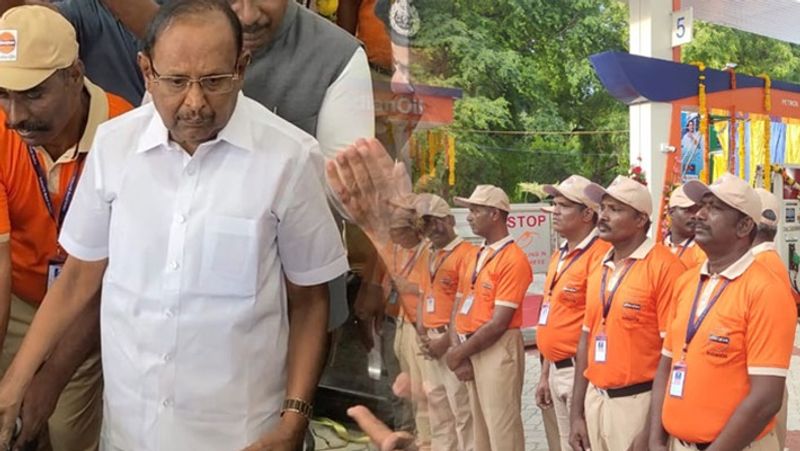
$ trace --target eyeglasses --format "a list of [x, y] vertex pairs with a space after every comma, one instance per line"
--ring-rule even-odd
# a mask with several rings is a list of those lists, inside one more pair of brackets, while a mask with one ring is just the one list
[[235, 85], [235, 81], [239, 80], [239, 75], [234, 73], [228, 74], [213, 75], [197, 78], [193, 78], [185, 76], [165, 76], [158, 74], [151, 60], [150, 66], [155, 77], [153, 81], [166, 90], [169, 94], [179, 94], [185, 92], [193, 83], [197, 83], [206, 94], [223, 94], [231, 92]]

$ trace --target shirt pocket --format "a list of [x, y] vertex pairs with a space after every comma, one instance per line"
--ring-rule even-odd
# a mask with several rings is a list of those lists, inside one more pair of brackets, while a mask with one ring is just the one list
[[651, 324], [656, 319], [653, 300], [645, 293], [634, 291], [630, 291], [623, 293], [619, 293], [619, 299], [614, 299], [614, 303], [619, 302], [619, 309], [620, 319], [623, 326], [629, 329], [636, 329]]
[[712, 364], [722, 366], [728, 366], [737, 361], [744, 361], [745, 322], [743, 318], [734, 316], [717, 314], [712, 310], [704, 321], [707, 325], [702, 325], [689, 347], [699, 346], [705, 359]]
[[258, 269], [258, 220], [238, 217], [218, 215], [211, 215], [206, 221], [203, 236], [203, 254], [199, 281], [203, 288], [203, 292], [214, 295], [250, 297], [254, 295], [257, 287]]

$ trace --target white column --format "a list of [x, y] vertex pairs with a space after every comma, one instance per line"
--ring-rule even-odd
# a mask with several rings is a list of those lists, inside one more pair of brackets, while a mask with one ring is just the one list
[[[666, 155], [660, 151], [662, 144], [668, 144], [671, 113], [671, 105], [666, 103], [649, 102], [629, 107], [629, 118], [630, 160], [632, 165], [637, 163], [639, 155], [642, 160], [641, 165], [645, 172], [654, 207], [654, 219], [657, 212], [663, 186], [666, 160]], [[629, 45], [630, 53], [649, 57], [672, 60], [672, 52], [670, 32], [671, 26], [672, 0], [629, 0]]]

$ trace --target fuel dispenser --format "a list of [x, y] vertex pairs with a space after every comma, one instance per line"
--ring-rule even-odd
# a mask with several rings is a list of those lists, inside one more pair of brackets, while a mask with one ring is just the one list
[[[773, 177], [773, 192], [781, 201], [780, 223], [775, 241], [777, 249], [789, 272], [790, 279], [796, 292], [798, 291], [798, 269], [800, 265], [800, 201], [798, 197], [800, 192], [792, 187], [785, 186], [781, 177]], [[796, 181], [800, 176], [800, 166], [786, 168], [789, 174]]]

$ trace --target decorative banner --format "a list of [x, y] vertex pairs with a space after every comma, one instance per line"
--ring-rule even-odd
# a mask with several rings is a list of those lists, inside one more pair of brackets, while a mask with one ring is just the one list
[[448, 182], [449, 186], [454, 186], [456, 181], [456, 165], [455, 142], [455, 137], [449, 134], [448, 133], [447, 140], [447, 146], [448, 168]]
[[691, 180], [701, 179], [701, 176], [708, 161], [703, 157], [706, 153], [704, 149], [706, 142], [700, 129], [700, 118], [697, 113], [686, 111], [681, 111], [681, 146], [680, 179], [681, 183]]

